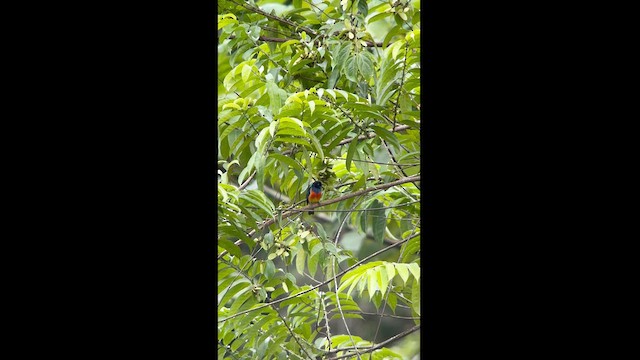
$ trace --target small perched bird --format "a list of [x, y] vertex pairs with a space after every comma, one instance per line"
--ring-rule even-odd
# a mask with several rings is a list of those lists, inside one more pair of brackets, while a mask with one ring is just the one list
[[[322, 183], [319, 181], [315, 181], [307, 190], [306, 196], [307, 204], [312, 203], [318, 203], [320, 200], [322, 196]], [[314, 211], [307, 212], [311, 215], [314, 214]]]

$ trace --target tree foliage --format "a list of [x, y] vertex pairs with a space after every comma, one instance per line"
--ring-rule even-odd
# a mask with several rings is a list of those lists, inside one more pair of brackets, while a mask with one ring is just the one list
[[[222, 0], [218, 2], [218, 322], [218, 354], [220, 359], [404, 359], [403, 355], [391, 349], [392, 342], [418, 329], [420, 320], [420, 9], [417, 0], [295, 0], [288, 4], [234, 0]], [[409, 312], [413, 327], [384, 341], [363, 338], [356, 328], [379, 324], [377, 320], [365, 320], [363, 307], [372, 304], [380, 316], [392, 316], [401, 311]], [[356, 251], [346, 249], [340, 235], [347, 229], [368, 235], [378, 247], [369, 256], [358, 256]], [[322, 203], [306, 205], [304, 192], [315, 179], [324, 183]], [[380, 258], [395, 251], [394, 258]], [[308, 209], [315, 209], [315, 215], [307, 215]]]

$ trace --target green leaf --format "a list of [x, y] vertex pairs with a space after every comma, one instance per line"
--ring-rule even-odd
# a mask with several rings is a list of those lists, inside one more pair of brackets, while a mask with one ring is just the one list
[[[318, 235], [323, 242], [329, 241], [328, 240], [328, 238], [324, 228], [321, 223], [316, 223], [316, 227], [317, 229]], [[329, 243], [328, 245], [334, 245]]]
[[403, 245], [402, 253], [401, 262], [408, 262], [409, 259], [420, 250], [420, 236], [411, 239], [404, 244]]
[[365, 17], [367, 16], [369, 12], [368, 5], [366, 0], [359, 0], [357, 5], [358, 13], [363, 15], [363, 17]]
[[218, 30], [219, 30], [226, 26], [230, 24], [238, 24], [238, 21], [234, 19], [225, 18], [227, 19], [218, 20]]
[[347, 60], [351, 52], [352, 48], [352, 43], [350, 42], [345, 42], [341, 44], [341, 45], [338, 49], [336, 54], [334, 57], [334, 62], [333, 62], [337, 68], [337, 69], [333, 70], [339, 73], [342, 68], [343, 68], [346, 63], [347, 65]]
[[342, 70], [342, 74], [348, 79], [353, 82], [356, 82], [357, 80], [356, 76], [357, 72], [357, 68], [356, 59], [352, 58], [351, 57]]
[[370, 360], [402, 360], [405, 358], [404, 357], [397, 353], [387, 348], [382, 348], [372, 352], [372, 356]]
[[342, 123], [337, 123], [339, 124], [334, 125], [331, 129], [324, 133], [320, 139], [321, 144], [325, 144], [330, 140], [335, 139], [335, 135], [341, 130], [342, 130]]
[[377, 279], [379, 288], [382, 295], [383, 296], [385, 295], [388, 287], [389, 279], [388, 280], [386, 269], [378, 268], [377, 275]]
[[316, 272], [317, 266], [319, 260], [319, 256], [313, 256], [313, 255], [309, 257], [308, 262], [308, 266], [309, 272], [311, 276], [314, 276]]
[[275, 274], [276, 270], [275, 265], [272, 260], [267, 260], [265, 264], [265, 273], [264, 273], [267, 279], [268, 279], [272, 278]]
[[244, 281], [235, 285], [225, 292], [225, 295], [219, 300], [218, 305], [219, 306], [224, 306], [232, 297], [237, 295], [239, 296], [245, 293], [250, 290], [251, 286], [251, 284], [247, 282], [249, 281]]
[[269, 134], [269, 127], [264, 127], [260, 132], [255, 141], [255, 145], [258, 152], [262, 152], [261, 153], [265, 151], [265, 148], [268, 143], [268, 139], [267, 135]]
[[246, 83], [247, 82], [249, 81], [249, 77], [251, 76], [252, 67], [250, 65], [246, 64], [244, 64], [242, 68], [242, 81]]
[[287, 164], [290, 168], [294, 169], [298, 169], [302, 171], [303, 169], [300, 164], [291, 158], [278, 153], [272, 153], [268, 156], [272, 158], [273, 158], [283, 163]]
[[418, 264], [416, 263], [410, 263], [412, 264], [408, 264], [408, 268], [417, 281], [419, 281], [420, 277], [420, 268]]
[[371, 126], [375, 133], [383, 139], [398, 149], [400, 148], [400, 145], [397, 138], [395, 134], [388, 130], [378, 126], [373, 125], [375, 126]]
[[362, 53], [359, 53], [355, 60], [357, 65], [358, 70], [363, 76], [366, 79], [373, 77], [374, 70], [373, 69], [373, 63], [372, 63], [370, 58], [365, 55], [361, 52]]
[[218, 246], [219, 246], [226, 250], [232, 255], [239, 257], [243, 256], [242, 255], [240, 248], [231, 241], [226, 239], [218, 239]]
[[310, 101], [307, 103], [309, 107], [310, 112], [311, 116], [315, 110], [315, 103], [314, 101]]
[[368, 118], [377, 120], [382, 123], [384, 123], [388, 121], [380, 112], [366, 111], [361, 111], [357, 113], [359, 114], [357, 115], [361, 118], [369, 117]]
[[[377, 243], [382, 244], [384, 240], [384, 235], [387, 221], [385, 212], [384, 208], [379, 210], [370, 211], [370, 215], [372, 220], [372, 227], [374, 239]], [[371, 203], [370, 208], [382, 208], [383, 204], [376, 200]]]
[[259, 190], [263, 192], [264, 186], [264, 181], [265, 171], [264, 167], [265, 163], [265, 158], [262, 154], [262, 152], [257, 152], [255, 163], [256, 178], [256, 182]]
[[387, 272], [387, 276], [390, 282], [395, 276], [396, 272], [394, 267], [393, 264], [385, 262], [385, 264], [384, 265]]
[[[349, 100], [349, 93], [346, 92], [346, 91], [339, 89], [338, 89], [333, 90], [337, 93], [341, 94], [344, 98], [346, 102], [347, 101]], [[357, 99], [357, 96], [353, 95], [351, 96], [354, 97]], [[336, 99], [337, 101], [337, 98]]]
[[255, 91], [265, 86], [266, 85], [262, 82], [257, 81], [255, 84], [248, 87], [244, 89], [243, 90], [240, 94], [240, 97], [244, 98], [248, 97]]
[[[249, 190], [241, 193], [239, 197], [240, 199], [248, 202], [257, 207], [261, 209], [266, 213], [270, 215], [276, 210], [273, 205], [263, 194], [257, 190]], [[261, 196], [257, 194], [262, 194]]]
[[266, 83], [267, 92], [269, 99], [269, 108], [273, 114], [277, 114], [282, 107], [283, 103], [283, 98], [286, 98], [286, 92], [278, 87], [274, 82], [270, 81]]
[[358, 143], [357, 139], [350, 142], [349, 145], [347, 153], [346, 162], [345, 160], [346, 169], [350, 169], [350, 164], [351, 166], [352, 159], [356, 151]]
[[369, 293], [370, 298], [371, 300], [375, 292], [380, 289], [379, 288], [377, 280], [377, 269], [370, 269], [367, 273], [366, 275], [368, 280], [367, 289]]
[[330, 74], [327, 83], [327, 88], [330, 89], [334, 88], [336, 83], [339, 78], [341, 74], [341, 73], [340, 69], [334, 69]]
[[405, 285], [409, 277], [409, 272], [407, 268], [406, 264], [395, 264], [395, 266], [396, 270], [402, 279]]
[[347, 290], [345, 295], [349, 296], [356, 285], [357, 285], [361, 278], [357, 277], [354, 278], [351, 278], [346, 280], [342, 282], [338, 290], [336, 291], [344, 291], [342, 290], [348, 286], [349, 286], [348, 292]]
[[296, 118], [290, 117], [281, 117], [279, 120], [280, 124], [280, 128], [292, 128], [300, 130], [301, 134], [306, 134], [306, 130], [304, 128], [305, 123], [300, 120]]
[[412, 289], [412, 295], [411, 299], [412, 303], [411, 305], [412, 309], [416, 314], [420, 315], [420, 282], [416, 280], [413, 284]]
[[250, 247], [255, 244], [252, 239], [248, 237], [245, 233], [239, 230], [234, 226], [233, 225], [229, 226], [230, 225], [223, 225], [218, 227], [218, 231], [226, 233], [232, 235], [240, 239], [246, 244], [250, 246]]
[[220, 136], [221, 139], [226, 137], [234, 130], [244, 125], [246, 121], [246, 117], [243, 116], [237, 121], [231, 124], [223, 130]]
[[383, 48], [386, 48], [390, 41], [394, 36], [403, 34], [405, 31], [403, 30], [401, 25], [397, 25], [388, 32], [383, 41]]
[[366, 289], [367, 285], [368, 278], [366, 276], [362, 276], [359, 280], [357, 286], [358, 294], [361, 298], [364, 290]]
[[234, 340], [235, 336], [235, 332], [229, 331], [223, 338], [223, 343], [224, 345], [228, 345]]
[[397, 303], [397, 296], [392, 292], [390, 292], [387, 297], [387, 303], [392, 310], [395, 315], [395, 310]]
[[338, 313], [330, 317], [330, 320], [336, 319], [347, 318], [356, 318], [364, 320], [364, 319], [361, 315], [350, 313], [344, 313], [344, 317], [342, 314]]
[[376, 292], [372, 298], [372, 300], [374, 304], [375, 305], [377, 310], [379, 310], [382, 300], [382, 295], [379, 293], [381, 292]]
[[294, 143], [298, 144], [311, 148], [311, 145], [310, 145], [308, 140], [306, 139], [290, 137], [277, 137], [274, 142], [290, 143]]
[[405, 45], [404, 41], [399, 41], [395, 43], [390, 47], [391, 50], [391, 54], [393, 59], [397, 59], [399, 53], [403, 50], [403, 46]]
[[384, 12], [375, 15], [368, 19], [367, 23], [370, 24], [377, 21], [381, 20], [387, 17], [392, 15], [392, 13]]
[[328, 152], [334, 149], [341, 141], [345, 139], [348, 133], [352, 131], [353, 127], [349, 126], [347, 126], [347, 127], [341, 130], [340, 134], [333, 139], [330, 144], [328, 144], [325, 148]]
[[306, 257], [306, 253], [303, 247], [301, 246], [298, 250], [296, 260], [296, 269], [301, 276], [304, 272], [305, 263]]
[[317, 153], [321, 161], [325, 160], [324, 159], [324, 153], [322, 149], [322, 146], [319, 140], [310, 132], [307, 133], [307, 134]]

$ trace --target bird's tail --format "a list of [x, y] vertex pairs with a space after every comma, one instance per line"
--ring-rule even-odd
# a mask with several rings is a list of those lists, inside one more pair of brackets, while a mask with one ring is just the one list
[[314, 213], [314, 211], [309, 211], [308, 214], [313, 215]]

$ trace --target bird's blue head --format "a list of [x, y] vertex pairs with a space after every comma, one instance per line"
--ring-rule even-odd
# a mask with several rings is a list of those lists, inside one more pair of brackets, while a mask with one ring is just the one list
[[314, 181], [316, 182], [312, 183], [311, 188], [312, 188], [314, 192], [320, 192], [322, 189], [322, 183], [319, 181]]

